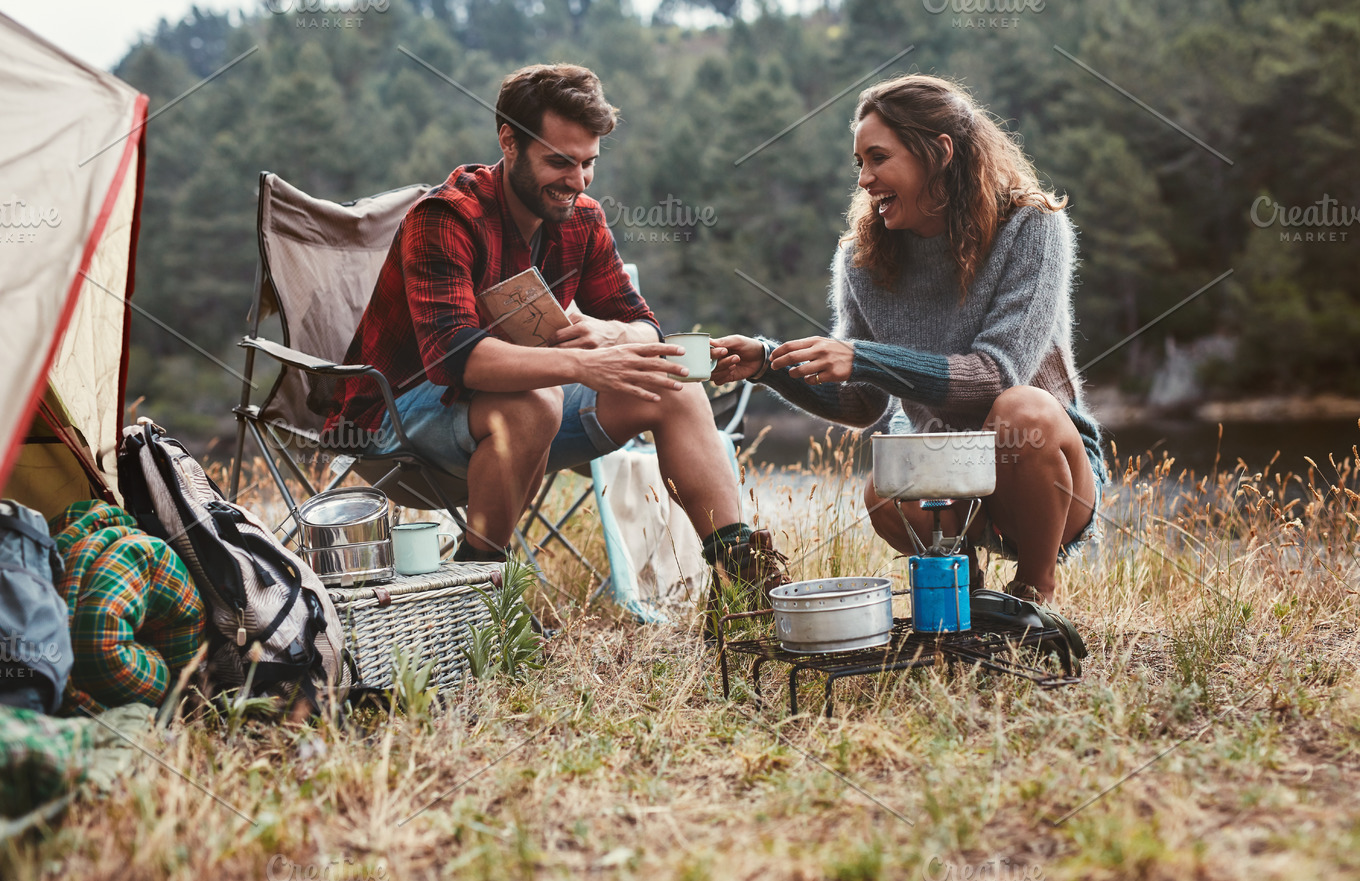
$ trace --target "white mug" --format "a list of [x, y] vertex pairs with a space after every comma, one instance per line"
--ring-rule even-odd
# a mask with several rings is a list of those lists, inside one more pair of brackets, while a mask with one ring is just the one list
[[687, 376], [675, 376], [679, 382], [701, 382], [709, 379], [717, 362], [710, 357], [710, 334], [701, 332], [668, 334], [664, 340], [669, 344], [681, 346], [686, 352], [682, 355], [667, 355], [666, 360], [689, 369]]
[[441, 538], [453, 539], [452, 535], [438, 532], [439, 524], [432, 522], [418, 522], [393, 526], [392, 533], [394, 568], [398, 575], [421, 575], [437, 571], [440, 566]]

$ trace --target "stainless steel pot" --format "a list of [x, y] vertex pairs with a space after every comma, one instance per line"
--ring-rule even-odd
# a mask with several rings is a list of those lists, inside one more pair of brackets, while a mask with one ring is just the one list
[[393, 578], [393, 558], [387, 497], [381, 490], [365, 487], [350, 487], [322, 492], [303, 503], [298, 512], [303, 558], [317, 573], [323, 583], [329, 585], [347, 585], [360, 582], [371, 583]]
[[770, 591], [777, 637], [785, 651], [807, 654], [844, 651], [886, 644], [890, 639], [893, 624], [891, 582], [885, 578], [854, 578], [821, 579], [787, 584]]
[[959, 432], [910, 434], [877, 434], [872, 437], [874, 487], [880, 497], [906, 500], [975, 498], [989, 495], [995, 490], [996, 472], [996, 434], [993, 430]]

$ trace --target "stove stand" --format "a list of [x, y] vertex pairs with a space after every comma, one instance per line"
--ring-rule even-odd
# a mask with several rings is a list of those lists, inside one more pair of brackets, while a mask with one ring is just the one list
[[[751, 679], [754, 693], [761, 698], [759, 673], [765, 662], [778, 662], [789, 666], [788, 682], [790, 714], [798, 714], [797, 680], [801, 670], [825, 673], [825, 716], [833, 716], [833, 689], [837, 679], [944, 664], [974, 666], [1023, 678], [1047, 688], [1075, 684], [1081, 681], [1065, 638], [1058, 629], [1007, 628], [944, 633], [932, 633], [913, 631], [911, 618], [895, 618], [889, 643], [878, 647], [820, 654], [803, 654], [786, 651], [772, 634], [752, 639], [728, 640], [727, 635], [731, 623], [773, 616], [773, 609], [728, 615], [719, 620], [718, 651], [724, 698], [730, 700], [729, 653], [752, 656]], [[1063, 672], [1061, 676], [1020, 662], [1013, 657], [1014, 648], [1033, 647], [1056, 656]]]

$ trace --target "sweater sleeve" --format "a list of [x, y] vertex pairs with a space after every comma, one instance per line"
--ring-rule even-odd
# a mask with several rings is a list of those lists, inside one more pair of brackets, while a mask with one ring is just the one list
[[[786, 370], [768, 370], [760, 380], [790, 403], [825, 419], [856, 427], [864, 427], [874, 424], [887, 408], [890, 395], [871, 383], [851, 381], [842, 383], [811, 386], [804, 380], [791, 377]], [[845, 283], [845, 271], [849, 251], [842, 245], [833, 257], [830, 302], [835, 317], [831, 336], [857, 348], [859, 343], [849, 341], [865, 339], [871, 335], [869, 327]], [[768, 353], [778, 343], [763, 339]]]
[[1053, 335], [1068, 297], [1075, 256], [1075, 235], [1065, 212], [1050, 213], [1024, 208], [1010, 221], [1020, 225], [997, 245], [1008, 248], [985, 320], [968, 353], [944, 355], [924, 352], [901, 346], [867, 341], [857, 342], [851, 380], [867, 381], [889, 393], [934, 408], [943, 408], [958, 412], [984, 414], [1004, 389], [1030, 382], [1053, 343]]

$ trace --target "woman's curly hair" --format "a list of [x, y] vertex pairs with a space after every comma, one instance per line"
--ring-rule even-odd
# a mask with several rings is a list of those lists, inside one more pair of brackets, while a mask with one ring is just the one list
[[[851, 129], [872, 113], [877, 114], [911, 153], [924, 164], [927, 178], [921, 199], [924, 208], [940, 205], [946, 221], [951, 253], [959, 269], [959, 282], [964, 297], [991, 247], [998, 226], [1018, 208], [1029, 204], [1051, 213], [1065, 207], [1068, 200], [1042, 189], [1033, 166], [1018, 144], [960, 85], [928, 75], [905, 75], [875, 85], [860, 93]], [[868, 269], [877, 283], [888, 287], [901, 271], [905, 233], [887, 229], [873, 205], [869, 193], [861, 189], [854, 194], [847, 216], [849, 228], [841, 240], [856, 244], [854, 265]], [[953, 142], [952, 158], [938, 137], [946, 133]]]

